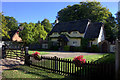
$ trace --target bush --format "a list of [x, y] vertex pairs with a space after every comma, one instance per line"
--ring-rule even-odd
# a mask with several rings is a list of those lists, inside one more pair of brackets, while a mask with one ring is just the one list
[[59, 50], [59, 47], [57, 46], [52, 46], [51, 45], [50, 50], [57, 51]]
[[70, 51], [70, 46], [64, 46], [64, 51]]
[[73, 51], [78, 52], [83, 51], [82, 48], [82, 46], [78, 47], [72, 46], [70, 46], [70, 51]]
[[90, 49], [89, 48], [89, 52], [100, 52], [100, 50], [98, 46], [96, 45], [92, 45]]

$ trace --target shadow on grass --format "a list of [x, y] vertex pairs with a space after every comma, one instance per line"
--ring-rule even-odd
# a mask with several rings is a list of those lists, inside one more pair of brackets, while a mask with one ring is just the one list
[[[29, 79], [31, 78], [26, 78], [24, 79], [23, 77], [23, 80], [28, 80], [26, 79], [33, 80], [100, 80], [104, 79], [109, 80], [114, 80], [114, 72], [113, 75], [112, 79], [111, 76], [110, 79], [108, 75], [107, 78], [103, 75], [101, 75], [101, 73], [98, 72], [101, 71], [99, 70], [100, 71], [95, 71], [95, 73], [87, 73], [86, 77], [83, 78], [79, 76], [74, 76], [72, 75], [64, 77], [59, 77], [61, 76], [54, 78], [53, 77], [48, 75], [50, 73], [51, 73], [53, 72], [51, 72], [48, 70], [47, 70], [40, 68], [32, 66], [21, 65], [21, 68], [20, 66], [16, 67], [15, 67], [9, 70], [20, 70], [20, 71], [25, 73], [26, 74], [30, 74], [35, 75], [40, 77], [44, 77], [42, 79], [40, 78], [35, 78]], [[114, 65], [115, 59], [115, 54], [108, 54], [107, 56], [103, 56], [103, 57], [95, 61], [96, 63], [97, 61], [102, 63], [104, 62], [105, 63], [111, 63], [112, 64], [113, 63]], [[60, 74], [55, 73], [52, 73], [54, 74], [55, 74], [56, 76]], [[98, 74], [99, 73], [99, 74], [100, 75], [98, 75], [97, 76], [93, 74]], [[17, 80], [22, 80], [20, 79], [14, 79]], [[5, 80], [11, 80], [9, 79], [11, 78], [7, 79]], [[79, 72], [78, 70], [77, 72]]]

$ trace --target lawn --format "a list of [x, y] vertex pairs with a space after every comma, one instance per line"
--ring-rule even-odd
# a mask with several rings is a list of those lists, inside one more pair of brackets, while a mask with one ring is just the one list
[[[6, 78], [34, 78], [45, 79], [49, 79], [47, 80], [52, 79], [63, 79], [66, 77], [64, 76], [50, 72], [51, 71], [44, 70], [44, 69], [31, 66], [32, 67], [26, 66], [18, 66], [10, 70], [5, 70], [3, 73], [3, 77]], [[109, 62], [112, 63], [110, 62], [114, 63], [115, 59], [115, 54], [111, 54], [107, 53], [108, 54], [102, 54], [88, 55], [84, 55], [83, 59], [84, 57], [88, 63], [89, 60], [90, 62], [93, 61], [105, 62]], [[51, 62], [46, 60], [45, 64], [43, 61], [42, 65], [47, 64], [45, 66], [49, 68], [51, 65], [50, 64]], [[63, 64], [63, 68], [67, 70], [69, 68], [66, 68], [65, 64], [67, 63]], [[65, 59], [69, 59], [73, 60], [74, 57], [69, 57], [71, 58], [67, 58]], [[34, 52], [30, 51], [29, 50], [30, 53], [28, 54], [32, 54]], [[44, 52], [43, 53], [44, 55]]]
[[[89, 62], [98, 60], [98, 59], [108, 55], [109, 54], [96, 54], [94, 55], [83, 55], [83, 58], [86, 59], [87, 63], [89, 60]], [[70, 57], [65, 59], [69, 59], [73, 60], [74, 58], [75, 57]]]
[[28, 52], [30, 55], [35, 52], [36, 52], [36, 51], [40, 53], [40, 55], [50, 54], [47, 52], [40, 51], [34, 50], [29, 50]]
[[3, 78], [30, 78], [28, 79], [32, 78], [45, 79], [49, 79], [60, 78], [58, 79], [63, 78], [64, 78], [64, 76], [57, 74], [49, 72], [51, 71], [44, 70], [40, 68], [36, 68], [31, 66], [31, 67], [23, 65], [24, 66], [17, 66], [10, 70], [5, 70], [2, 74]]
[[[92, 62], [90, 61], [94, 62], [96, 61], [100, 62], [102, 62], [106, 63], [104, 62], [109, 63], [115, 63], [115, 53], [105, 53], [107, 54], [102, 54], [88, 55], [84, 55], [83, 58], [86, 59], [86, 62], [89, 62], [87, 61]], [[70, 57], [68, 58], [65, 59], [69, 59], [73, 60], [74, 57]]]

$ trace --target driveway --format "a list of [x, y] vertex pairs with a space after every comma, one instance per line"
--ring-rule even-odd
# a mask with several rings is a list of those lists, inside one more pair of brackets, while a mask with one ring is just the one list
[[44, 51], [50, 53], [50, 54], [43, 55], [46, 56], [52, 57], [56, 56], [60, 58], [64, 58], [73, 57], [81, 55], [91, 55], [102, 54], [104, 53], [93, 53], [81, 52], [56, 52], [52, 51], [54, 52], [50, 51]]

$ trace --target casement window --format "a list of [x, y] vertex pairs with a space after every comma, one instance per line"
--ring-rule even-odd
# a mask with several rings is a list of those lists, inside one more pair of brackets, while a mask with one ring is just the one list
[[77, 45], [77, 41], [73, 41], [73, 44], [74, 46]]
[[73, 31], [73, 34], [77, 34], [77, 31]]
[[54, 35], [57, 35], [57, 32], [55, 32]]
[[90, 48], [93, 44], [93, 42], [89, 42], [89, 46]]

